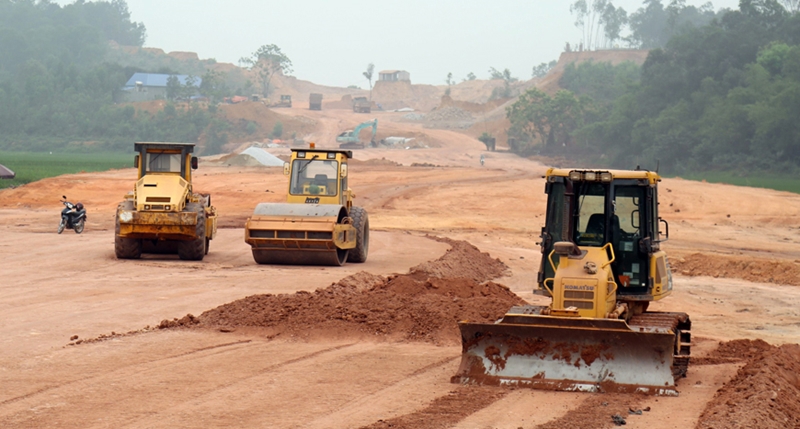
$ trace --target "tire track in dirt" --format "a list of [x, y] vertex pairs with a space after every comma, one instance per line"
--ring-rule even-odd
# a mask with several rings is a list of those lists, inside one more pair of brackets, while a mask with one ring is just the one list
[[[110, 377], [116, 374], [120, 374], [122, 379], [126, 378], [125, 374], [134, 368], [143, 367], [145, 368], [134, 372], [141, 373], [156, 368], [161, 364], [169, 361], [180, 360], [180, 362], [173, 363], [182, 365], [192, 360], [206, 359], [210, 357], [235, 351], [241, 348], [236, 346], [251, 344], [254, 340], [242, 340], [203, 347], [189, 351], [142, 362], [138, 362], [127, 365], [115, 367], [114, 371], [80, 378], [64, 383], [57, 384], [38, 389], [32, 392], [2, 401], [0, 407], [8, 405], [52, 391], [64, 388], [68, 388], [83, 383], [91, 383], [92, 381]], [[233, 380], [217, 386], [217, 390], [229, 387], [247, 379], [262, 375], [289, 365], [316, 358], [323, 354], [337, 351], [354, 345], [357, 343], [350, 343], [323, 349], [265, 367], [247, 377]], [[212, 350], [216, 352], [203, 355], [197, 354]], [[190, 359], [182, 359], [189, 356], [193, 357]], [[170, 361], [167, 366], [174, 365]], [[253, 346], [259, 346], [264, 344], [260, 343]], [[225, 350], [217, 350], [222, 348], [228, 348]]]
[[428, 406], [414, 412], [394, 418], [383, 420], [379, 420], [371, 424], [362, 427], [359, 429], [385, 429], [392, 428], [415, 429], [444, 429], [452, 427], [466, 417], [490, 405], [506, 396], [509, 391], [504, 388], [480, 386], [460, 386], [444, 395], [437, 398], [431, 402]]
[[[253, 342], [250, 340], [241, 340], [239, 341], [225, 343], [204, 347], [178, 354], [144, 362], [139, 362], [132, 364], [119, 367], [113, 372], [121, 371], [136, 366], [145, 365], [162, 361], [172, 359], [183, 357], [210, 350]], [[89, 376], [77, 379], [64, 383], [48, 386], [26, 394], [0, 401], [0, 407], [14, 403], [43, 393], [75, 384], [92, 380], [107, 375], [106, 373], [101, 375]]]

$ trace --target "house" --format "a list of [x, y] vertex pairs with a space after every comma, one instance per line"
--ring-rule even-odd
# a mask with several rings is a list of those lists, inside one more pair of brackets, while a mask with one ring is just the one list
[[177, 75], [146, 73], [134, 73], [121, 90], [114, 95], [114, 102], [131, 102], [155, 100], [167, 98], [167, 83], [171, 75], [175, 76], [182, 86], [187, 86], [187, 82], [191, 81], [191, 86], [199, 88], [202, 82], [202, 78], [185, 75]]
[[406, 71], [402, 70], [385, 70], [379, 72], [379, 81], [406, 81], [410, 82], [410, 73]]

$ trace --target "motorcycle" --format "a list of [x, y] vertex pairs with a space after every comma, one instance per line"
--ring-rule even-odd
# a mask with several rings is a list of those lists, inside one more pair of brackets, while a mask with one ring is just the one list
[[78, 234], [82, 233], [87, 219], [86, 210], [83, 204], [79, 202], [77, 204], [73, 204], [67, 200], [67, 196], [62, 196], [63, 200], [60, 200], [65, 207], [61, 213], [61, 221], [58, 228], [58, 234], [61, 234], [66, 227], [74, 230]]

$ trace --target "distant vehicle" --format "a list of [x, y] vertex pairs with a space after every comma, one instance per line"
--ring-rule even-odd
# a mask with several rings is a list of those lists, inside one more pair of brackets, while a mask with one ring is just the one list
[[309, 97], [309, 109], [312, 110], [321, 110], [323, 95], [319, 93], [311, 93]]
[[375, 139], [378, 121], [376, 118], [371, 121], [368, 121], [360, 124], [352, 130], [347, 130], [341, 133], [335, 140], [340, 143], [339, 147], [343, 149], [352, 149], [365, 148], [366, 144], [359, 139], [359, 135], [362, 130], [369, 127], [372, 127], [372, 135], [369, 144], [370, 146], [375, 147], [376, 146]]
[[281, 95], [280, 97], [280, 101], [272, 105], [271, 107], [286, 108], [291, 108], [292, 106], [292, 102], [291, 95]]
[[360, 113], [371, 113], [371, 102], [365, 97], [354, 97], [353, 100], [353, 112]]

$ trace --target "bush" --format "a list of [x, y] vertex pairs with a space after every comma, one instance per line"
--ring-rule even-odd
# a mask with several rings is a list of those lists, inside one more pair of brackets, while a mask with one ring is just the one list
[[273, 128], [273, 130], [271, 134], [272, 138], [279, 138], [282, 136], [283, 132], [283, 127], [282, 122], [278, 121], [279, 122], [276, 122]]

